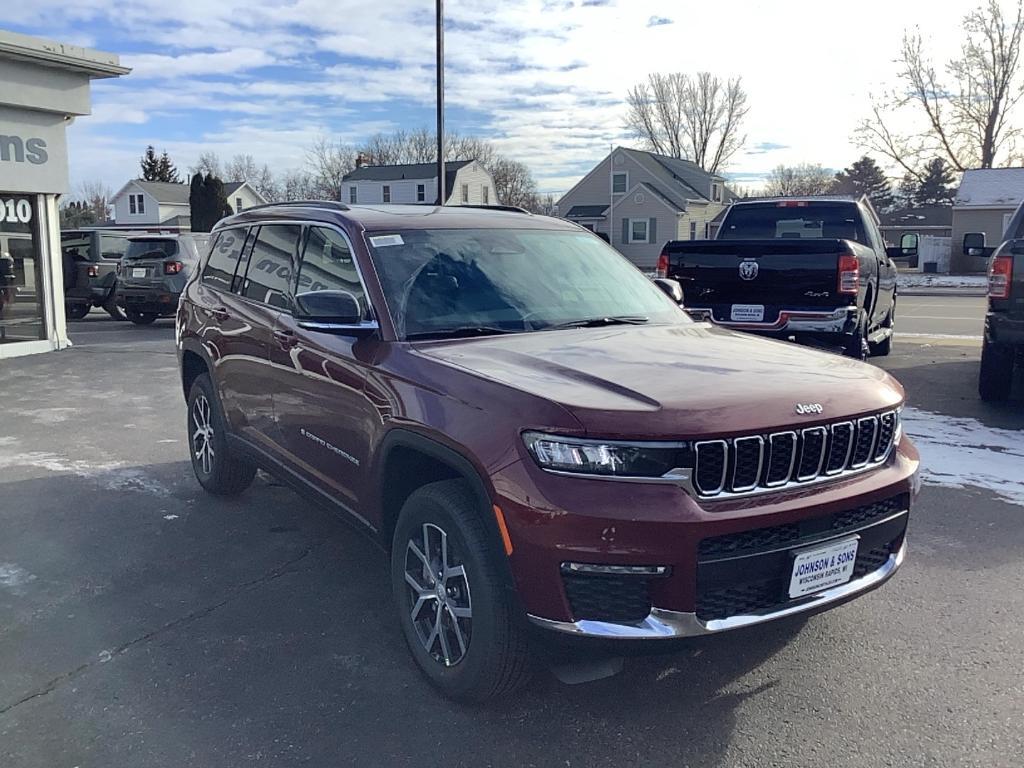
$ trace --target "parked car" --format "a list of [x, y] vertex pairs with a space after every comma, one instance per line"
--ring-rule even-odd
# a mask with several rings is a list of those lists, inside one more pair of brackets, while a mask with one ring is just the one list
[[185, 283], [208, 246], [209, 236], [205, 234], [151, 235], [130, 237], [127, 248], [120, 264], [116, 303], [123, 308], [129, 320], [138, 325], [148, 325], [160, 317], [174, 316]]
[[128, 239], [124, 233], [89, 230], [62, 230], [61, 243], [66, 316], [75, 321], [86, 316], [92, 307], [103, 307], [114, 319], [125, 319], [116, 304], [117, 269], [126, 249]]
[[816, 197], [774, 199], [736, 202], [728, 209], [715, 240], [667, 242], [658, 263], [658, 276], [676, 278], [683, 286], [688, 311], [715, 324], [768, 336], [841, 348], [845, 354], [859, 359], [890, 354], [895, 320], [897, 270], [892, 258], [909, 255], [913, 248], [885, 247], [874, 210], [866, 198]]
[[904, 390], [888, 373], [857, 361], [698, 323], [618, 253], [592, 234], [566, 221], [504, 210], [390, 205], [380, 208], [308, 203], [260, 206], [222, 220], [214, 230], [211, 250], [186, 285], [175, 322], [191, 460], [198, 482], [211, 494], [238, 495], [251, 484], [258, 465], [339, 511], [387, 547], [395, 611], [413, 657], [429, 680], [452, 698], [479, 700], [512, 689], [525, 679], [535, 657], [529, 645], [545, 638], [597, 638], [624, 649], [710, 634], [833, 607], [883, 584], [903, 562], [908, 512], [919, 486], [917, 452], [899, 426]]
[[1009, 220], [1000, 245], [994, 249], [987, 247], [984, 233], [967, 233], [963, 240], [964, 251], [970, 255], [982, 255], [990, 253], [988, 302], [979, 375], [979, 395], [985, 401], [1004, 401], [1011, 395], [1015, 367], [1024, 357], [1024, 203]]

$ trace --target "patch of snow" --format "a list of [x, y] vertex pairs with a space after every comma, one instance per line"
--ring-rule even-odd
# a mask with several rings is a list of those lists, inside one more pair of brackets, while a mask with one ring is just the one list
[[17, 565], [9, 563], [0, 563], [0, 587], [8, 590], [16, 595], [22, 595], [25, 591], [24, 586], [37, 578], [36, 577]]
[[899, 288], [918, 287], [959, 288], [970, 288], [987, 289], [988, 279], [986, 275], [957, 275], [914, 273], [899, 273], [898, 278], [898, 284]]
[[125, 467], [123, 462], [93, 462], [73, 459], [46, 452], [33, 452], [19, 453], [0, 450], [0, 468], [9, 467], [23, 467], [43, 469], [52, 472], [69, 473], [98, 484], [102, 488], [109, 490], [136, 490], [160, 496], [168, 496], [172, 493], [166, 486], [150, 477], [141, 469]]
[[55, 408], [36, 409], [32, 410], [19, 409], [19, 414], [27, 417], [37, 424], [49, 426], [60, 424], [68, 420], [78, 409], [72, 408], [55, 407]]
[[162, 516], [164, 517], [162, 518], [169, 521], [179, 519], [179, 516], [175, 514], [170, 514]]
[[950, 416], [907, 407], [902, 414], [904, 429], [914, 440], [921, 454], [923, 480], [926, 484], [956, 488], [976, 487], [984, 489], [1009, 502], [1024, 506], [1024, 431], [988, 427], [975, 419]]

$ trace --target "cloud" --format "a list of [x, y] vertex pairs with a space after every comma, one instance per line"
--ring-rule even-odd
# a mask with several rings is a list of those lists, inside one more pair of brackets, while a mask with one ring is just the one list
[[177, 55], [146, 54], [128, 55], [124, 57], [122, 63], [132, 69], [132, 76], [136, 79], [174, 79], [184, 77], [202, 75], [225, 75], [245, 72], [277, 63], [277, 59], [266, 51], [253, 48], [236, 48], [228, 50], [213, 52], [202, 52]]
[[760, 142], [747, 149], [747, 154], [754, 155], [767, 154], [765, 153], [781, 150], [790, 149], [789, 145], [776, 142]]
[[674, 20], [661, 16], [651, 16], [647, 22], [647, 27], [652, 27], [670, 25], [674, 23]]

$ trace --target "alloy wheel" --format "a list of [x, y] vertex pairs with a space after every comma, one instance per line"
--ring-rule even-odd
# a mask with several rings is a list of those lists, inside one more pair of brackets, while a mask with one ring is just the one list
[[212, 425], [210, 404], [206, 396], [201, 393], [193, 400], [192, 411], [192, 418], [194, 429], [192, 436], [192, 445], [193, 455], [200, 464], [204, 474], [210, 475], [213, 468], [214, 453], [213, 440], [214, 431]]
[[431, 523], [424, 523], [420, 531], [411, 535], [406, 548], [404, 576], [409, 597], [408, 606], [413, 627], [422, 646], [438, 663], [450, 668], [464, 659], [471, 638], [472, 622], [472, 606], [469, 583], [461, 556], [455, 543], [441, 527]]

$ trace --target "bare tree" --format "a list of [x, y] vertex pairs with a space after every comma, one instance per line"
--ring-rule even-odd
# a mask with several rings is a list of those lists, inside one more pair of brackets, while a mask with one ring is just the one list
[[279, 196], [278, 186], [274, 175], [266, 164], [260, 166], [250, 154], [237, 154], [226, 164], [224, 178], [228, 181], [245, 181], [266, 200], [271, 201], [277, 200]]
[[81, 202], [85, 203], [87, 209], [91, 212], [97, 223], [101, 223], [110, 219], [112, 192], [107, 185], [99, 181], [86, 181], [79, 184], [78, 196]]
[[805, 164], [794, 166], [779, 165], [771, 171], [767, 178], [763, 196], [780, 197], [790, 197], [827, 194], [832, 191], [835, 181], [833, 173], [817, 164]]
[[495, 203], [532, 209], [536, 206], [537, 200], [536, 184], [529, 169], [524, 163], [499, 156], [488, 169], [495, 183]]
[[[862, 147], [886, 157], [919, 181], [923, 179], [927, 162], [937, 157], [945, 159], [957, 171], [978, 167], [987, 168], [1017, 160], [1016, 141], [1021, 135], [1021, 129], [1011, 124], [1012, 113], [1024, 94], [1024, 87], [1020, 75], [1020, 49], [1024, 28], [1024, 9], [1020, 0], [1012, 19], [1005, 18], [998, 0], [987, 0], [985, 4], [963, 17], [964, 38], [959, 56], [945, 63], [945, 79], [926, 53], [919, 31], [905, 32], [900, 57], [897, 89], [873, 105], [872, 116], [860, 123], [854, 137]], [[920, 126], [916, 132], [904, 133], [892, 128], [895, 116], [902, 112], [912, 113]], [[887, 108], [890, 101], [896, 109]]]
[[355, 168], [356, 149], [349, 145], [321, 136], [308, 148], [306, 156], [306, 166], [313, 181], [313, 189], [316, 193], [315, 197], [333, 200], [341, 200], [343, 177]]
[[195, 165], [190, 167], [189, 172], [190, 177], [198, 173], [204, 176], [210, 175], [219, 178], [223, 177], [220, 158], [216, 152], [208, 151], [200, 154], [198, 159]]
[[725, 167], [747, 139], [741, 132], [743, 122], [748, 112], [747, 97], [740, 78], [724, 80], [708, 72], [700, 72], [694, 78], [684, 73], [650, 74], [646, 83], [639, 83], [627, 92], [626, 127], [652, 151], [672, 157], [689, 159], [710, 173], [716, 173]]

